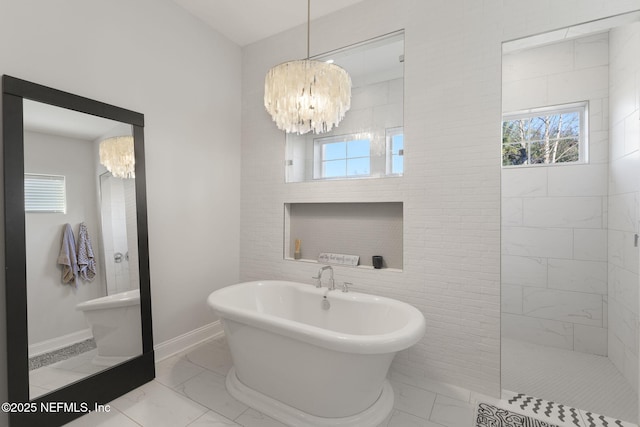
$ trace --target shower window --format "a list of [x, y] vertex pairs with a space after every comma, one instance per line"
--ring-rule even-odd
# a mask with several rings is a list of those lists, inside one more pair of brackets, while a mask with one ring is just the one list
[[502, 166], [523, 166], [571, 163], [587, 163], [587, 157], [586, 140], [587, 130], [586, 116], [587, 102], [561, 105], [533, 109], [503, 115], [502, 132]]

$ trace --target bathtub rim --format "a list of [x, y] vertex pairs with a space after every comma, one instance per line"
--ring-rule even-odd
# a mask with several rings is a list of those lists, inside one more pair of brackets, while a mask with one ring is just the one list
[[317, 294], [319, 302], [326, 292], [327, 288], [316, 288], [312, 285], [297, 282], [280, 280], [261, 280], [244, 282], [228, 286], [212, 292], [207, 299], [207, 303], [222, 320], [226, 318], [261, 329], [287, 336], [315, 345], [336, 351], [360, 354], [373, 354], [397, 352], [408, 348], [420, 341], [425, 336], [426, 326], [425, 318], [419, 310], [410, 304], [390, 298], [356, 292], [343, 293], [336, 290], [328, 292], [328, 299], [337, 299], [350, 300], [359, 299], [386, 303], [400, 308], [408, 313], [409, 320], [404, 326], [392, 332], [375, 335], [358, 335], [329, 330], [295, 321], [247, 309], [225, 306], [217, 301], [217, 297], [221, 297], [233, 292], [239, 287], [262, 286], [281, 284], [298, 288], [305, 292]]
[[127, 291], [96, 298], [82, 302], [76, 305], [76, 310], [83, 311], [123, 307], [136, 305], [140, 305], [140, 289], [134, 289]]

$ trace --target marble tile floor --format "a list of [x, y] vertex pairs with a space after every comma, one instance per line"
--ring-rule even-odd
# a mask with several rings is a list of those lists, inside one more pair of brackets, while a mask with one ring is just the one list
[[[222, 338], [204, 343], [187, 352], [173, 356], [156, 364], [156, 379], [109, 403], [111, 412], [90, 413], [66, 425], [70, 427], [220, 427], [226, 426], [245, 427], [286, 427], [285, 425], [241, 403], [227, 393], [224, 383], [226, 374], [232, 364], [226, 341]], [[395, 402], [393, 411], [379, 427], [471, 427], [474, 413], [476, 394], [462, 388], [434, 383], [420, 382], [393, 372], [388, 376], [395, 390]]]
[[[68, 424], [73, 427], [220, 427], [226, 426], [245, 427], [287, 427], [281, 423], [247, 406], [230, 396], [224, 385], [225, 376], [232, 364], [225, 338], [206, 342], [188, 351], [171, 357], [156, 364], [156, 379], [109, 403], [110, 412], [91, 413]], [[533, 402], [525, 411], [518, 408], [522, 401], [510, 402], [516, 394], [504, 390], [500, 399], [489, 397], [458, 387], [408, 376], [393, 370], [388, 375], [395, 392], [394, 410], [379, 427], [474, 427], [475, 407], [479, 401], [542, 419], [537, 411], [532, 412]], [[512, 350], [503, 362], [510, 369], [522, 365], [526, 360], [522, 345], [506, 341], [502, 349]], [[593, 427], [601, 425], [588, 422], [589, 412], [577, 411], [580, 415], [581, 424], [562, 422], [553, 415], [545, 421], [564, 427]], [[87, 365], [78, 361], [65, 361], [66, 365], [58, 366], [59, 370], [87, 370]], [[536, 394], [538, 390], [526, 391], [528, 384], [521, 384], [519, 391], [536, 397], [551, 398], [543, 395]], [[542, 359], [537, 351], [531, 351], [533, 358]], [[42, 378], [53, 375], [43, 371]], [[624, 422], [623, 427], [636, 426]], [[623, 390], [624, 401], [629, 400]]]
[[61, 361], [57, 362], [29, 371], [29, 389], [31, 398], [36, 397], [93, 374], [104, 369], [104, 367], [94, 365], [91, 361], [97, 353], [96, 349], [88, 351]]

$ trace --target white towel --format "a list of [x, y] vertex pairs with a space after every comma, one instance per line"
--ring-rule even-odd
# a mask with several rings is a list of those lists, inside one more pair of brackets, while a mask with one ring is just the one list
[[75, 239], [71, 225], [67, 223], [64, 227], [61, 246], [57, 262], [58, 264], [62, 265], [62, 283], [76, 284], [76, 276], [78, 272], [78, 268], [75, 245]]
[[92, 281], [96, 274], [96, 265], [90, 239], [87, 228], [84, 222], [79, 225], [78, 248], [77, 255], [79, 274], [82, 279], [86, 281]]

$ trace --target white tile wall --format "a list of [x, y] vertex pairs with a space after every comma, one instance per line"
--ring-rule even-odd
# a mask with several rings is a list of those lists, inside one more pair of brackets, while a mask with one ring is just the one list
[[[572, 228], [588, 228], [603, 229], [602, 197], [555, 197], [553, 198], [529, 198], [524, 200], [523, 215], [523, 225], [526, 227], [549, 227]], [[580, 179], [578, 177], [569, 179]]]
[[571, 258], [573, 253], [573, 230], [570, 228], [547, 228], [525, 227], [503, 227], [502, 240], [502, 250], [504, 255], [516, 255], [534, 257]]
[[579, 324], [594, 326], [602, 326], [602, 299], [601, 295], [591, 294], [584, 292], [572, 292], [538, 288], [526, 288], [523, 292], [523, 314], [531, 317], [555, 320]]
[[542, 345], [573, 350], [574, 323], [538, 318], [529, 316], [515, 315], [508, 313], [502, 313], [502, 332], [504, 337], [517, 337], [519, 340]]
[[[346, 182], [284, 184], [283, 157], [283, 134], [275, 128], [262, 105], [264, 75], [270, 67], [283, 61], [304, 56], [305, 47], [303, 26], [243, 48], [242, 111], [241, 280], [278, 277], [309, 282], [317, 267], [282, 260], [283, 223], [281, 210], [284, 203], [342, 201], [402, 201], [404, 205], [404, 271], [400, 273], [337, 268], [336, 278], [353, 282], [356, 290], [394, 297], [415, 304], [425, 315], [428, 327], [424, 340], [395, 359], [395, 369], [496, 395], [500, 386], [500, 184], [501, 42], [636, 8], [638, 0], [596, 0], [566, 0], [571, 5], [554, 14], [527, 0], [505, 2], [461, 0], [434, 3], [409, 0], [366, 0], [351, 7], [313, 22], [312, 55], [405, 28], [405, 129], [406, 141], [405, 176], [399, 179]], [[532, 191], [547, 192], [546, 184]]]
[[577, 260], [607, 261], [607, 236], [609, 231], [605, 229], [600, 230], [594, 229], [573, 229], [573, 258]]
[[607, 279], [608, 271], [606, 262], [559, 259], [548, 259], [548, 287], [551, 288], [577, 292], [586, 292], [594, 294], [607, 295]]
[[[502, 255], [502, 272], [501, 279], [503, 284], [515, 284], [527, 286], [546, 287], [548, 274], [548, 259], [545, 257], [531, 257]], [[524, 270], [527, 274], [521, 274]]]
[[[608, 181], [601, 178], [607, 176], [608, 168], [606, 164], [595, 164], [592, 157], [589, 165], [563, 165], [560, 167], [547, 168], [548, 196], [555, 197], [607, 196], [608, 192]], [[590, 139], [590, 148], [592, 145], [593, 139]]]
[[[603, 355], [607, 353], [607, 337], [604, 300], [608, 290], [607, 245], [608, 195], [608, 124], [604, 107], [608, 102], [608, 35], [604, 33], [505, 55], [503, 65], [503, 108], [505, 112], [549, 105], [589, 100], [589, 116], [595, 118], [596, 126], [590, 128], [589, 140], [591, 156], [589, 163], [543, 167], [505, 167], [502, 172], [502, 333], [504, 337], [525, 340], [535, 343]], [[532, 83], [536, 84], [533, 91], [528, 86]]]
[[573, 348], [575, 351], [592, 354], [603, 356], [607, 356], [607, 346], [608, 332], [607, 328], [603, 328], [578, 324], [574, 324], [574, 339]]

